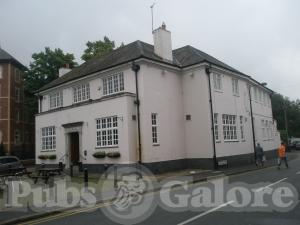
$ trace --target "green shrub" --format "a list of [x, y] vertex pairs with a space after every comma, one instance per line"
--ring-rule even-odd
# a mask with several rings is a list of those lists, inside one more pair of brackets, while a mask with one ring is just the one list
[[106, 153], [103, 151], [97, 151], [99, 152], [95, 152], [93, 155], [93, 157], [98, 158], [105, 158], [106, 157]]
[[50, 155], [49, 154], [48, 159], [53, 160], [54, 160], [58, 157], [57, 156], [53, 154], [54, 155]]
[[121, 156], [120, 152], [115, 152], [117, 151], [113, 152], [108, 152], [106, 155], [111, 158], [119, 158]]
[[39, 155], [38, 158], [42, 160], [45, 160], [49, 158], [48, 155]]

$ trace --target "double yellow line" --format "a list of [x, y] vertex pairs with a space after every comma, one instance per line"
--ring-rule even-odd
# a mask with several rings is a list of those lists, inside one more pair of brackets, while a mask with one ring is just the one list
[[34, 220], [27, 223], [19, 224], [20, 225], [34, 225], [43, 223], [59, 219], [82, 213], [91, 211], [104, 207], [111, 205], [113, 204], [110, 202], [108, 203], [101, 203], [96, 205], [96, 206], [88, 208], [73, 210], [68, 211], [60, 213], [57, 215], [50, 216], [39, 219]]

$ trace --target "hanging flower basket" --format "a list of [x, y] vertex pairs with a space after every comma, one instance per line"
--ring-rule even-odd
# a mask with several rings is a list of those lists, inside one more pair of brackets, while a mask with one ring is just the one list
[[40, 155], [37, 157], [41, 160], [47, 160], [48, 159], [48, 155]]
[[106, 157], [106, 153], [103, 151], [97, 151], [99, 152], [95, 152], [93, 155], [93, 157], [98, 158], [105, 158]]
[[54, 160], [58, 157], [55, 155], [49, 155], [48, 158], [50, 160]]
[[106, 155], [110, 158], [119, 158], [121, 156], [120, 152], [108, 152]]

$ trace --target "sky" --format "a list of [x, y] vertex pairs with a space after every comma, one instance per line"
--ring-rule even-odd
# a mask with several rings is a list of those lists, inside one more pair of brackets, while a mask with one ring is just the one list
[[115, 41], [117, 46], [122, 42], [126, 44], [139, 40], [153, 44], [150, 7], [155, 1], [154, 12], [154, 28], [159, 27], [164, 21], [172, 34], [172, 45], [173, 49], [187, 45], [191, 45], [209, 54], [261, 82], [266, 82], [268, 87], [274, 91], [288, 97], [293, 100], [300, 99], [300, 0], [294, 0], [141, 0], [0, 0], [0, 46], [11, 54], [27, 67], [32, 60], [31, 55], [37, 52], [43, 51], [46, 46], [53, 48], [61, 48], [64, 52], [73, 53], [78, 63], [82, 63], [80, 58], [85, 48], [86, 42], [99, 40], [106, 36]]

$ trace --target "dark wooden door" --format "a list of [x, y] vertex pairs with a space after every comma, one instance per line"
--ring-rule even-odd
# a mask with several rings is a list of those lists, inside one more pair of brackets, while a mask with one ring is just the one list
[[78, 164], [79, 160], [79, 133], [70, 133], [70, 147], [71, 159], [71, 163], [74, 165]]

